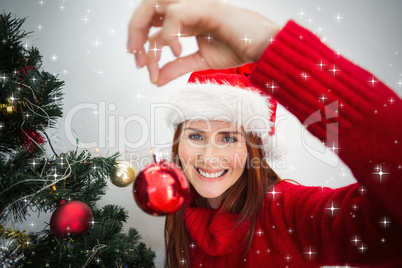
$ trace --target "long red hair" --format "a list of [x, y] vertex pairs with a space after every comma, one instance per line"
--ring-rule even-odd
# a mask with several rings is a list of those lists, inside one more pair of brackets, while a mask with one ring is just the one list
[[[248, 157], [245, 170], [236, 183], [225, 192], [225, 197], [222, 202], [221, 211], [239, 214], [237, 225], [252, 221], [244, 242], [244, 253], [246, 254], [251, 244], [259, 211], [266, 193], [270, 188], [281, 180], [277, 174], [271, 169], [266, 161], [261, 138], [250, 133], [246, 133], [247, 147]], [[190, 267], [190, 263], [188, 247], [188, 234], [185, 227], [184, 220], [184, 207], [174, 214], [166, 216], [165, 227], [166, 267], [171, 268], [186, 267]], [[174, 133], [172, 151], [172, 161], [182, 168], [178, 154], [178, 148], [183, 126], [180, 124]], [[258, 159], [257, 164], [250, 163], [250, 159]]]

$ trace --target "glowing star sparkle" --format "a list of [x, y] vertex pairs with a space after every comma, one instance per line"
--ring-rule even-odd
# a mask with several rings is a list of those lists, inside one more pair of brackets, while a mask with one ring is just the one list
[[339, 24], [340, 22], [343, 18], [339, 13], [339, 11], [336, 17], [334, 17], [337, 21]]
[[15, 100], [18, 98], [14, 98], [13, 94], [12, 93], [12, 96], [9, 98], [11, 102], [12, 105], [14, 101]]
[[332, 148], [331, 146], [330, 148], [335, 154], [335, 150], [339, 150], [341, 148], [337, 148], [333, 142]]
[[171, 34], [177, 36], [179, 41], [180, 41], [180, 40], [182, 36], [186, 36], [188, 34], [185, 34], [181, 33], [181, 30], [179, 26], [178, 31], [178, 32], [174, 34]]
[[154, 51], [155, 59], [157, 55], [158, 50], [159, 51], [162, 51], [162, 49], [158, 49], [156, 45], [156, 43], [155, 41], [154, 48], [150, 48], [149, 50]]
[[249, 39], [247, 36], [247, 34], [244, 35], [246, 36], [242, 39], [238, 39], [244, 41], [244, 46], [247, 46], [249, 42], [252, 42], [252, 39]]
[[308, 13], [304, 13], [302, 9], [301, 10], [298, 14], [299, 14], [301, 18], [304, 18], [302, 17]]
[[267, 89], [271, 89], [273, 94], [275, 90], [276, 89], [280, 87], [276, 86], [274, 82], [271, 82], [271, 84], [267, 83], [266, 82], [265, 86]]
[[147, 97], [145, 95], [141, 95], [140, 92], [140, 91], [139, 89], [137, 95], [133, 95], [132, 97], [136, 97], [138, 101], [138, 105], [140, 102], [140, 98], [145, 97]]
[[276, 192], [274, 188], [275, 188], [273, 185], [272, 189], [273, 190], [267, 193], [272, 194], [272, 198], [274, 199], [275, 198], [275, 194], [279, 194], [282, 192]]
[[358, 245], [361, 241], [360, 237], [356, 235], [351, 239], [351, 241], [354, 245]]
[[384, 228], [387, 228], [391, 223], [387, 217], [383, 217], [385, 218], [381, 219], [380, 224], [383, 225]]
[[324, 67], [325, 65], [322, 61], [321, 59], [320, 63], [316, 64], [320, 67], [321, 71], [323, 69], [323, 65]]
[[209, 32], [208, 34], [205, 38], [208, 42], [212, 42], [211, 41], [213, 38], [210, 34]]
[[57, 177], [61, 175], [58, 175], [56, 169], [53, 171], [56, 172], [52, 175], [50, 176], [53, 176], [56, 181]]
[[85, 25], [89, 20], [86, 16], [82, 19], [80, 20], [84, 21]]
[[358, 248], [363, 255], [368, 249], [363, 243], [362, 243], [360, 247]]
[[376, 166], [375, 168], [377, 172], [378, 173], [373, 173], [371, 174], [378, 175], [379, 175], [380, 183], [382, 183], [382, 180], [384, 175], [388, 175], [390, 173], [383, 172], [383, 168], [382, 165], [378, 165], [380, 166]]
[[337, 69], [336, 68], [335, 64], [331, 70], [328, 70], [333, 73], [333, 74], [335, 78], [336, 72], [337, 72], [341, 71]]
[[305, 254], [309, 255], [309, 260], [311, 260], [314, 256], [312, 255], [317, 254], [319, 254], [317, 252], [313, 251], [312, 250], [310, 245], [309, 250], [310, 251], [304, 252], [302, 253]]
[[95, 45], [96, 49], [99, 48], [97, 47], [103, 43], [98, 42], [97, 38], [96, 41], [93, 43], [91, 44]]
[[301, 75], [302, 79], [303, 77], [305, 82], [306, 81], [308, 77], [309, 78], [310, 77], [307, 73], [303, 72]]
[[324, 104], [325, 100], [329, 99], [328, 98], [324, 96], [326, 95], [323, 95], [318, 99], [321, 100]]
[[341, 208], [334, 207], [334, 204], [332, 200], [332, 204], [331, 207], [325, 209], [331, 210], [332, 216], [333, 218], [334, 214], [334, 211], [338, 209], [338, 210]]
[[372, 79], [367, 82], [371, 83], [371, 86], [374, 87], [375, 85], [375, 83], [379, 82], [376, 80], [375, 79], [373, 76]]

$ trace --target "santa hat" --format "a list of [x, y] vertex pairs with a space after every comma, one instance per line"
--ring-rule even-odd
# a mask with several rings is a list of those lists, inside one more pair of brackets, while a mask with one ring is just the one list
[[175, 129], [181, 123], [187, 120], [195, 121], [200, 120], [214, 120], [231, 122], [235, 127], [241, 125], [246, 133], [252, 133], [262, 138], [266, 159], [273, 160], [282, 154], [282, 149], [279, 149], [275, 133], [275, 123], [277, 102], [251, 85], [247, 78], [249, 74], [254, 66], [252, 63], [241, 67], [222, 70], [209, 70], [192, 73], [186, 86], [172, 91], [169, 95], [169, 103], [175, 106], [175, 109], [169, 109], [165, 116], [166, 122]]

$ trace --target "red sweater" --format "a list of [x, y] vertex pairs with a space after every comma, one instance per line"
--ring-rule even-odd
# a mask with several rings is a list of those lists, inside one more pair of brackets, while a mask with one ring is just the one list
[[[335, 151], [353, 173], [358, 183], [337, 189], [301, 186], [284, 181], [277, 184], [267, 193], [257, 221], [256, 230], [251, 247], [246, 256], [242, 256], [241, 244], [247, 230], [247, 225], [232, 229], [237, 220], [237, 215], [225, 213], [218, 214], [216, 210], [197, 207], [186, 207], [185, 224], [191, 238], [189, 248], [192, 267], [317, 267], [325, 265], [345, 265], [361, 267], [402, 267], [402, 100], [392, 91], [371, 74], [338, 55], [307, 30], [290, 21], [269, 46], [249, 77], [252, 84], [271, 95], [306, 125], [310, 132], [331, 147], [340, 148]], [[272, 91], [271, 86], [274, 80], [276, 88]], [[326, 98], [323, 103], [322, 96]]]

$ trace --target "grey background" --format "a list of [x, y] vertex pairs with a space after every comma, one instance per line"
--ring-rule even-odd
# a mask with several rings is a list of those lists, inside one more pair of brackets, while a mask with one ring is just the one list
[[[74, 148], [75, 143], [70, 137], [79, 137], [81, 147], [86, 148], [95, 155], [105, 155], [120, 151], [123, 159], [131, 161], [138, 171], [150, 161], [150, 148], [170, 141], [172, 134], [162, 122], [162, 110], [154, 110], [156, 115], [151, 117], [151, 103], [162, 103], [170, 89], [185, 83], [188, 75], [182, 77], [161, 88], [157, 88], [150, 83], [145, 69], [137, 70], [132, 55], [126, 53], [127, 25], [133, 11], [140, 1], [122, 1], [100, 0], [96, 1], [0, 0], [0, 6], [6, 13], [11, 12], [18, 17], [28, 17], [25, 26], [26, 30], [36, 32], [25, 40], [28, 46], [33, 45], [38, 47], [43, 56], [43, 66], [46, 71], [59, 75], [59, 79], [65, 80], [64, 115], [57, 128], [49, 131], [52, 143], [59, 153]], [[281, 25], [292, 19], [316, 33], [324, 42], [347, 58], [368, 70], [396, 91], [398, 95], [402, 96], [402, 35], [400, 30], [402, 6], [402, 0], [377, 1], [373, 0], [323, 0], [319, 1], [297, 0], [254, 0], [242, 1], [228, 0], [225, 2], [257, 11]], [[294, 117], [279, 106], [277, 132], [287, 143], [287, 156], [272, 165], [281, 177], [294, 179], [305, 185], [322, 185], [332, 187], [339, 187], [355, 182], [348, 168], [325, 149], [313, 136], [302, 136], [302, 126]], [[157, 267], [162, 267], [164, 255], [163, 228], [164, 218], [150, 216], [142, 212], [133, 201], [131, 187], [118, 188], [109, 183], [108, 191], [99, 204], [117, 204], [125, 207], [129, 213], [129, 220], [125, 227], [134, 227], [141, 233], [144, 242], [155, 250], [157, 255]], [[35, 231], [41, 230], [50, 219], [50, 215], [34, 215], [18, 228]], [[184, 55], [195, 51], [196, 47], [194, 40], [181, 40], [185, 47]], [[173, 59], [170, 51], [166, 48], [162, 63]], [[97, 146], [89, 146], [89, 142], [96, 142]], [[124, 147], [129, 142], [139, 144]], [[96, 109], [89, 109], [92, 104]]]

